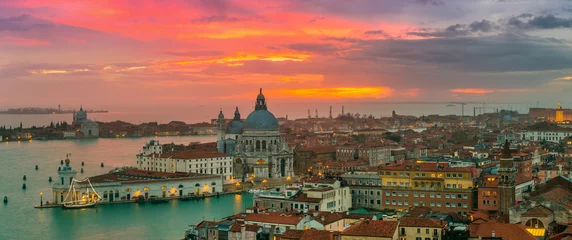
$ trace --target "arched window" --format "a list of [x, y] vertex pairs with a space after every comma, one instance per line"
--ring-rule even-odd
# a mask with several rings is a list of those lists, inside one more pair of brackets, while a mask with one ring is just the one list
[[107, 193], [108, 195], [107, 191], [104, 191], [103, 198], [106, 199], [107, 199]]
[[260, 150], [261, 146], [260, 147], [260, 142], [258, 139], [256, 142], [256, 150]]
[[214, 185], [212, 186], [216, 185], [216, 182], [212, 182], [211, 185]]
[[196, 187], [200, 187], [200, 184], [198, 183], [194, 186]]
[[183, 185], [179, 185], [178, 188], [183, 188]]
[[544, 224], [539, 219], [533, 218], [531, 219], [530, 219], [526, 222], [525, 226], [527, 227], [538, 228], [544, 228]]
[[115, 198], [119, 198], [119, 191], [117, 190], [115, 190]]
[[262, 149], [265, 150], [266, 148], [266, 140], [263, 140], [262, 143]]
[[126, 191], [127, 192], [131, 192], [131, 188], [127, 188]]
[[148, 191], [150, 189], [148, 187], [144, 187], [143, 189], [144, 191]]

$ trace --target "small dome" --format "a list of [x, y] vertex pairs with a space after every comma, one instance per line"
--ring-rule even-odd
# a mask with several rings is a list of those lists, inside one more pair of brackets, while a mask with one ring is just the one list
[[261, 159], [260, 159], [255, 163], [258, 164], [267, 164], [265, 160]]
[[234, 134], [242, 134], [242, 132], [244, 127], [244, 123], [242, 120], [238, 120], [234, 119], [236, 120], [232, 120], [227, 127], [227, 133]]
[[218, 117], [220, 119], [224, 119], [224, 115], [222, 111], [222, 109], [221, 109], [219, 114]]
[[276, 118], [272, 113], [266, 110], [257, 110], [251, 113], [250, 113], [246, 120], [244, 124], [244, 129], [253, 130], [264, 130], [277, 131], [279, 128], [278, 120]]
[[69, 165], [70, 163], [70, 159], [68, 158], [67, 157], [65, 161], [66, 165]]
[[82, 120], [87, 119], [87, 115], [86, 110], [85, 112], [81, 106], [80, 109], [76, 114], [76, 116], [75, 116], [77, 120]]
[[260, 88], [260, 92], [258, 96], [257, 95], [257, 100], [264, 100], [265, 98], [263, 94], [262, 93], [262, 88]]

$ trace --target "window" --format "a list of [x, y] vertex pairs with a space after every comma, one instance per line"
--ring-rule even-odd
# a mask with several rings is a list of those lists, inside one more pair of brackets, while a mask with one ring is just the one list
[[416, 192], [414, 192], [414, 197], [418, 197], [418, 193]]
[[404, 192], [404, 196], [407, 197], [409, 196], [409, 192]]
[[400, 199], [398, 202], [398, 205], [402, 205], [402, 201]]
[[396, 196], [396, 192], [394, 192], [396, 191], [392, 192], [392, 196]]
[[433, 235], [436, 236], [438, 235], [438, 233], [437, 229], [434, 229], [433, 231]]
[[451, 187], [451, 184], [447, 184], [446, 187], [449, 188]]
[[457, 203], [457, 207], [460, 208], [462, 207], [462, 204], [461, 203]]
[[386, 191], [385, 194], [385, 196], [390, 196], [390, 192], [388, 191]]
[[497, 202], [496, 204], [496, 200], [493, 200], [493, 205], [496, 206]]
[[455, 184], [452, 185], [453, 188], [457, 188], [457, 185]]
[[462, 178], [463, 175], [462, 174], [458, 174], [458, 178]]
[[416, 201], [414, 201], [414, 206], [418, 206], [418, 202]]
[[426, 234], [429, 234], [429, 229], [426, 229]]
[[408, 206], [408, 200], [405, 200], [404, 203], [404, 205]]
[[435, 206], [435, 203], [434, 202], [430, 202], [430, 206]]
[[451, 174], [446, 174], [446, 178], [450, 178], [451, 176]]
[[451, 194], [450, 196], [453, 200], [454, 198], [455, 200], [456, 196], [455, 194]]
[[434, 193], [430, 193], [430, 198], [434, 198], [435, 196], [435, 194]]
[[421, 233], [421, 229], [419, 228], [417, 228], [417, 233]]
[[377, 195], [380, 196], [380, 191], [377, 191]]
[[398, 196], [402, 196], [402, 192], [398, 192]]
[[441, 203], [439, 202], [436, 203], [437, 207], [441, 207]]
[[441, 198], [441, 193], [437, 193], [437, 198]]
[[425, 193], [421, 193], [420, 195], [421, 197], [425, 197]]
[[447, 194], [445, 195], [447, 199], [451, 197], [449, 196], [451, 195]]
[[380, 205], [381, 204], [381, 200], [377, 200], [377, 204]]
[[468, 204], [464, 203], [463, 206], [463, 208], [468, 208]]
[[450, 207], [450, 205], [448, 202], [446, 203], [445, 204], [446, 207]]
[[389, 200], [385, 200], [385, 204], [388, 205], [390, 204], [390, 201]]
[[454, 179], [455, 178], [457, 177], [457, 174], [454, 174], [452, 175]]
[[463, 199], [467, 199], [468, 197], [468, 195], [467, 194], [463, 194]]
[[[459, 199], [461, 199], [462, 195], [460, 194], [458, 194], [457, 197]], [[466, 195], [466, 194], [465, 193], [465, 195]]]
[[396, 205], [396, 200], [392, 200], [392, 205]]

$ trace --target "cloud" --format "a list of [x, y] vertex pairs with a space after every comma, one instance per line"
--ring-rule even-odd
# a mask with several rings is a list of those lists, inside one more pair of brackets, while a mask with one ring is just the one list
[[392, 96], [395, 90], [391, 88], [385, 87], [335, 87], [331, 88], [309, 88], [287, 89], [269, 90], [270, 94], [274, 94], [280, 97], [304, 98], [343, 99], [353, 99], [376, 98], [386, 98]]
[[562, 77], [554, 79], [554, 80], [559, 81], [572, 81], [572, 76], [564, 76], [566, 77]]
[[451, 68], [457, 70], [473, 72], [502, 72], [525, 71], [538, 71], [568, 69], [572, 66], [572, 49], [566, 44], [555, 42], [549, 39], [538, 38], [513, 34], [501, 34], [501, 35], [473, 38], [467, 37], [412, 40], [399, 39], [395, 40], [371, 40], [359, 42], [356, 48], [361, 48], [348, 54], [343, 58], [354, 61], [365, 61], [379, 63], [394, 63], [413, 66], [419, 64]]
[[458, 37], [467, 36], [476, 33], [487, 33], [499, 28], [496, 24], [490, 21], [486, 20], [476, 21], [469, 24], [457, 24], [451, 25], [442, 30], [430, 29], [418, 29], [418, 31], [411, 31], [406, 34], [416, 36], [423, 37]]
[[493, 89], [473, 88], [460, 88], [458, 89], [451, 89], [450, 92], [454, 93], [469, 94], [473, 94], [480, 95], [494, 93], [498, 93], [519, 92], [529, 92], [529, 90], [521, 89]]
[[241, 19], [236, 17], [218, 16], [203, 16], [203, 17], [192, 19], [191, 22], [197, 24], [207, 24], [219, 22], [225, 22], [229, 23], [234, 22], [245, 21], [245, 19]]
[[292, 50], [309, 53], [314, 53], [322, 55], [329, 55], [335, 53], [338, 49], [333, 44], [311, 43], [296, 43], [294, 44], [288, 44], [283, 47], [285, 47]]
[[446, 4], [443, 1], [439, 0], [415, 0], [415, 4], [416, 3], [423, 5], [432, 5], [437, 6]]
[[313, 18], [307, 22], [309, 23], [313, 23], [317, 21], [318, 20], [323, 20], [326, 18], [324, 17], [315, 17]]
[[42, 29], [51, 28], [55, 26], [53, 23], [34, 18], [30, 15], [26, 14], [23, 14], [18, 16], [5, 18], [0, 18], [0, 31], [27, 31], [35, 29]]
[[369, 36], [381, 36], [387, 39], [389, 39], [392, 37], [384, 31], [382, 30], [369, 30], [371, 31], [366, 31], [365, 30], [364, 35]]
[[511, 17], [507, 22], [507, 26], [514, 28], [527, 30], [528, 29], [545, 29], [568, 28], [572, 28], [572, 18], [562, 18], [556, 17], [551, 14], [539, 16], [534, 16], [531, 14], [522, 14], [515, 17]]

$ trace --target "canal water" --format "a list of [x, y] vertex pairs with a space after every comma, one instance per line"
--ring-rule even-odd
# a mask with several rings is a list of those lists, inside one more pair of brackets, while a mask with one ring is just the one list
[[[93, 209], [77, 210], [65, 210], [60, 208], [44, 209], [36, 209], [32, 206], [40, 204], [40, 192], [44, 192], [43, 201], [52, 200], [51, 185], [48, 181], [49, 177], [56, 179], [57, 169], [67, 153], [71, 153], [71, 166], [78, 171], [78, 178], [91, 176], [107, 172], [116, 167], [135, 165], [135, 156], [146, 142], [156, 138], [162, 143], [186, 144], [198, 141], [204, 142], [215, 141], [214, 137], [191, 137], [138, 138], [134, 139], [98, 139], [20, 142], [0, 143], [0, 199], [8, 195], [9, 203], [0, 205], [0, 239], [138, 239], [181, 239], [187, 226], [202, 220], [219, 220], [223, 217], [242, 211], [252, 204], [252, 194], [228, 195], [187, 202], [172, 201], [164, 204], [126, 204], [100, 205]], [[79, 173], [82, 160], [85, 164], [83, 174]], [[22, 183], [27, 184], [27, 190], [22, 190]], [[99, 167], [103, 161], [105, 168]], [[23, 181], [23, 174], [28, 178]], [[40, 170], [34, 169], [37, 164]]]

